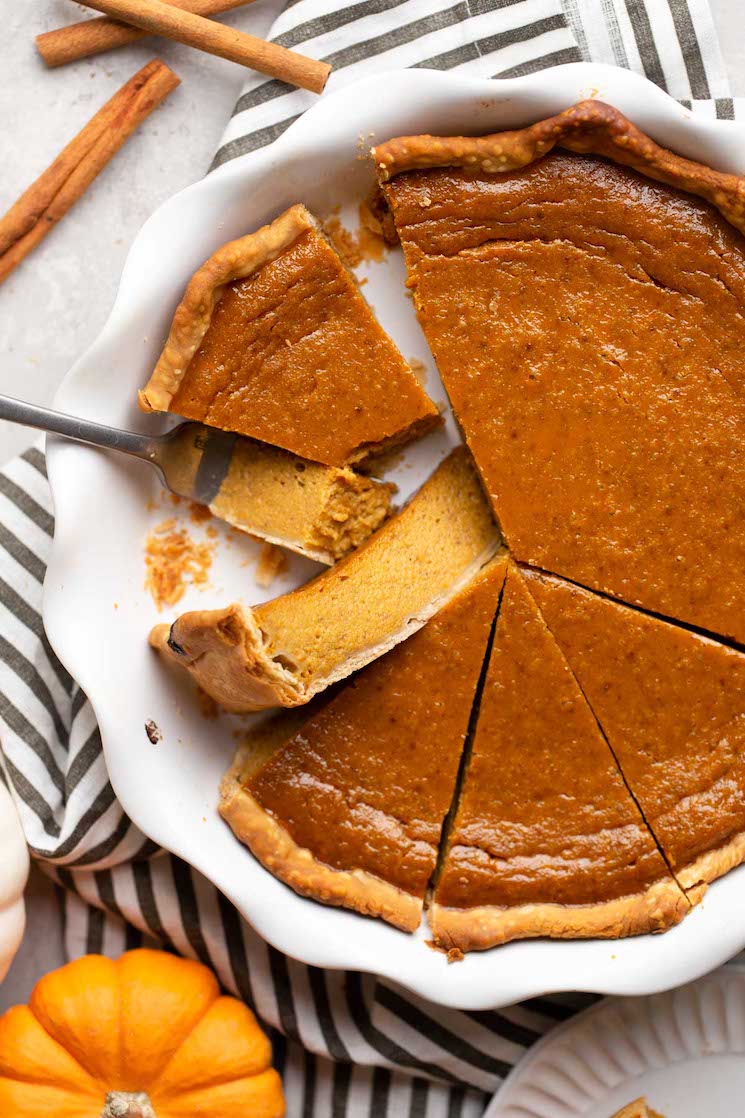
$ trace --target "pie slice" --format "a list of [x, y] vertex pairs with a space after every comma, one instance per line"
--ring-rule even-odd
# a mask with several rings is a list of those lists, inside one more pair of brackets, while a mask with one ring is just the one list
[[355, 281], [322, 232], [318, 221], [299, 204], [256, 232], [220, 248], [193, 277], [176, 312], [166, 346], [147, 385], [138, 396], [145, 411], [168, 411], [275, 445], [322, 464], [338, 466], [356, 462], [377, 451], [418, 436], [439, 422], [439, 414], [406, 362], [374, 318]]
[[611, 107], [589, 101], [522, 131], [475, 138], [408, 137], [384, 143], [373, 152], [402, 243], [419, 318], [514, 558], [718, 634], [745, 640], [745, 359], [745, 179], [712, 171], [661, 149]]
[[515, 939], [542, 936], [559, 938], [618, 937], [665, 930], [684, 916], [691, 906], [668, 869], [620, 773], [613, 756], [559, 648], [546, 627], [516, 567], [511, 564], [507, 575], [471, 753], [429, 916], [436, 942], [447, 949], [483, 949]]
[[187, 612], [172, 624], [155, 626], [150, 643], [169, 660], [188, 670], [201, 688], [227, 710], [239, 712], [303, 704], [320, 691], [376, 659], [418, 629], [458, 592], [498, 550], [502, 542], [468, 451], [461, 446], [444, 461], [409, 504], [351, 555], [297, 590], [251, 609], [237, 603], [219, 610]]
[[602, 727], [627, 782], [681, 886], [701, 896], [701, 887], [745, 860], [745, 653], [604, 598], [557, 578], [525, 572], [527, 584]]
[[329, 566], [362, 544], [390, 515], [393, 486], [359, 474], [347, 467], [330, 467], [302, 459], [276, 447], [242, 438], [236, 441], [226, 475], [209, 507], [212, 514], [243, 530]]
[[464, 740], [506, 567], [505, 559], [497, 558], [414, 636], [368, 667], [317, 712], [298, 725], [298, 712], [285, 712], [247, 740], [223, 784], [220, 810], [234, 832], [272, 873], [301, 894], [384, 919], [409, 932], [419, 927], [425, 893], [435, 867], [442, 827], [452, 799]]

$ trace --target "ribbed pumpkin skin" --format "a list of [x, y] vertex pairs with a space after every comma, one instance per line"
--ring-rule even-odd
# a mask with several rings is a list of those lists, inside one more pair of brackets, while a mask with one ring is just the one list
[[215, 976], [203, 965], [154, 950], [133, 950], [115, 961], [96, 955], [85, 956], [40, 979], [27, 1006], [13, 1007], [0, 1018], [0, 1116], [9, 1118], [101, 1118], [108, 1092], [146, 1092], [157, 1118], [282, 1118], [286, 1111], [279, 1077], [271, 1065], [271, 1046], [249, 1009], [234, 998], [221, 996]]

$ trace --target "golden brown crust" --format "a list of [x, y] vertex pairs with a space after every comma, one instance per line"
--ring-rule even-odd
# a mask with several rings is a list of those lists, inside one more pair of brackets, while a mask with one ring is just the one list
[[745, 861], [745, 832], [736, 833], [724, 846], [705, 852], [689, 865], [676, 871], [676, 877], [682, 887], [690, 893], [696, 893], [696, 900], [700, 899], [707, 885], [728, 872]]
[[306, 231], [318, 228], [318, 223], [303, 205], [298, 204], [290, 208], [273, 221], [253, 233], [228, 243], [219, 248], [192, 277], [182, 301], [176, 311], [166, 344], [148, 383], [138, 394], [140, 409], [150, 412], [167, 411], [190, 363], [208, 331], [216, 305], [229, 284], [248, 277], [266, 263], [276, 258]]
[[151, 646], [168, 660], [189, 671], [197, 683], [227, 711], [242, 713], [261, 711], [274, 706], [292, 707], [305, 704], [316, 694], [364, 667], [416, 632], [465, 586], [496, 553], [499, 544], [495, 541], [466, 568], [445, 595], [433, 596], [427, 605], [409, 616], [401, 628], [390, 634], [385, 641], [372, 645], [340, 661], [335, 670], [324, 676], [303, 680], [267, 653], [264, 636], [251, 609], [236, 603], [222, 609], [189, 612], [182, 615], [171, 625], [161, 623], [152, 629], [149, 639]]
[[291, 672], [267, 654], [263, 635], [251, 610], [236, 602], [222, 609], [190, 612], [181, 616], [171, 625], [161, 624], [154, 627], [150, 635], [150, 644], [168, 660], [188, 670], [199, 685], [206, 684], [205, 688], [226, 710], [236, 712], [259, 711], [275, 705], [294, 706], [308, 702], [303, 685]]
[[372, 153], [380, 180], [384, 182], [405, 171], [445, 166], [457, 166], [488, 173], [508, 172], [525, 166], [544, 156], [557, 145], [575, 152], [597, 154], [628, 166], [652, 178], [705, 199], [715, 206], [732, 225], [745, 232], [745, 178], [717, 171], [677, 155], [659, 146], [617, 110], [599, 101], [588, 100], [524, 129], [477, 137], [439, 137], [427, 135], [395, 138], [374, 148]]
[[168, 660], [187, 670], [201, 688], [227, 710], [238, 712], [258, 711], [276, 705], [288, 707], [304, 704], [315, 694], [369, 663], [418, 630], [500, 550], [501, 539], [467, 451], [461, 447], [450, 454], [403, 509], [336, 566], [292, 592], [252, 609], [236, 603], [223, 609], [185, 613], [170, 626], [158, 625], [151, 634], [150, 643]]
[[300, 894], [330, 905], [350, 908], [365, 915], [379, 917], [402, 930], [412, 932], [418, 927], [421, 919], [422, 901], [362, 870], [336, 870], [318, 861], [310, 851], [297, 845], [284, 827], [273, 817], [266, 812], [239, 780], [241, 761], [239, 756], [224, 780], [221, 789], [220, 812], [238, 838], [247, 845], [257, 859], [274, 875]]
[[456, 909], [434, 904], [427, 915], [437, 944], [446, 949], [456, 948], [463, 951], [483, 950], [518, 939], [545, 937], [563, 939], [590, 938], [617, 938], [663, 932], [679, 922], [690, 911], [690, 901], [672, 878], [655, 883], [641, 894], [623, 897], [593, 905], [574, 906], [559, 904], [529, 904], [507, 908], [492, 906]]

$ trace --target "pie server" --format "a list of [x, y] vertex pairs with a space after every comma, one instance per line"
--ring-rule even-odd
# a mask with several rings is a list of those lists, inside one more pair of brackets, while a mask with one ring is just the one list
[[164, 435], [149, 436], [115, 428], [41, 407], [0, 394], [0, 419], [51, 432], [79, 442], [121, 452], [148, 462], [157, 470], [164, 485], [179, 496], [207, 505], [213, 502], [227, 474], [236, 443], [243, 437], [195, 422], [183, 422]]

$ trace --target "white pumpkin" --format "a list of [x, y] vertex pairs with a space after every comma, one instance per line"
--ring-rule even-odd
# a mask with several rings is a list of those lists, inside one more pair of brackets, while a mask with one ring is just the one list
[[14, 803], [4, 784], [0, 780], [0, 982], [4, 979], [22, 938], [25, 922], [25, 908], [23, 896], [29, 870], [29, 856], [25, 839]]

